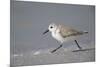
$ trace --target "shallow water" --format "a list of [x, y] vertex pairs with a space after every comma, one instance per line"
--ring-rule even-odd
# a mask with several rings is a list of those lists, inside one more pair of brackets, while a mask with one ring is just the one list
[[90, 62], [95, 61], [95, 49], [93, 47], [93, 46], [89, 48], [84, 48], [84, 51], [81, 51], [71, 52], [76, 50], [78, 49], [74, 49], [70, 50], [67, 48], [61, 48], [54, 53], [49, 52], [55, 48], [45, 49], [47, 50], [41, 50], [28, 52], [21, 54], [12, 55], [11, 58], [11, 66], [24, 66], [39, 65], [50, 64], [54, 64], [69, 63], [84, 62]]

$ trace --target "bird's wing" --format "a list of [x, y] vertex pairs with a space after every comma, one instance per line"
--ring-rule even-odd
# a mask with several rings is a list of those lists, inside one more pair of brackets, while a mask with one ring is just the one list
[[63, 26], [64, 25], [59, 25], [60, 31], [59, 32], [63, 38], [70, 37], [70, 36], [74, 36], [81, 35], [83, 33], [81, 32], [80, 32], [71, 28]]

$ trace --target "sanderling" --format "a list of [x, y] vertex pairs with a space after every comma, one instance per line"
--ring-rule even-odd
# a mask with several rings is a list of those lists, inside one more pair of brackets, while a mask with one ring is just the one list
[[63, 43], [69, 41], [70, 40], [74, 40], [77, 45], [77, 46], [79, 49], [80, 51], [82, 48], [78, 43], [76, 39], [77, 36], [82, 35], [87, 33], [89, 32], [83, 31], [78, 31], [69, 27], [63, 26], [65, 25], [59, 25], [61, 24], [58, 25], [54, 23], [51, 23], [48, 28], [43, 34], [44, 34], [50, 31], [52, 35], [53, 38], [57, 40], [57, 41], [61, 43], [59, 47], [58, 47], [52, 51], [50, 52], [52, 53], [56, 51], [60, 48], [62, 47]]

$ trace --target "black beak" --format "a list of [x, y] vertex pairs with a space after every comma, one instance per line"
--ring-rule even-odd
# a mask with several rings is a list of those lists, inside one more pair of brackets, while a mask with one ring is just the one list
[[43, 34], [43, 35], [47, 33], [48, 32], [49, 32], [48, 28]]

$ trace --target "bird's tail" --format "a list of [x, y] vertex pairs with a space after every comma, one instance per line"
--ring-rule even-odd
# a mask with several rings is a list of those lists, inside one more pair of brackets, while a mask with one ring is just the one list
[[85, 34], [89, 33], [87, 31], [83, 31], [84, 35]]

